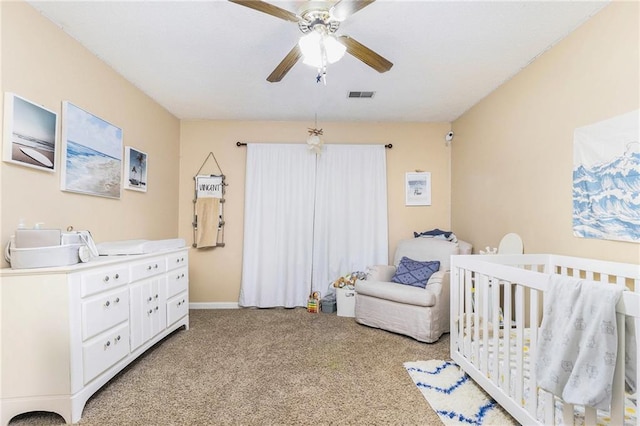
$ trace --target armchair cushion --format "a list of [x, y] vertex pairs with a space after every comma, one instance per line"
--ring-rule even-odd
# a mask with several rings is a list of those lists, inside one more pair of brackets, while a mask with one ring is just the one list
[[416, 287], [425, 288], [429, 279], [433, 273], [439, 270], [440, 266], [440, 261], [427, 261], [423, 262], [414, 260], [405, 256], [402, 257], [395, 273], [391, 279], [392, 282]]
[[401, 258], [406, 257], [419, 261], [432, 261], [436, 260], [440, 261], [440, 268], [443, 270], [450, 270], [450, 259], [451, 255], [459, 254], [459, 243], [452, 243], [448, 241], [430, 238], [413, 238], [399, 241], [394, 258], [394, 265], [399, 265]]
[[357, 294], [369, 296], [392, 301], [404, 304], [428, 307], [435, 305], [436, 297], [434, 293], [421, 288], [407, 285], [390, 282], [366, 282], [365, 286], [361, 282], [357, 282], [355, 287]]
[[410, 305], [426, 307], [431, 307], [435, 305], [441, 290], [441, 285], [443, 278], [448, 274], [444, 271], [438, 271], [431, 276], [426, 288], [416, 287], [391, 282], [363, 281], [357, 281], [355, 288], [357, 294], [369, 296], [381, 299], [389, 300], [400, 303]]
[[396, 270], [396, 267], [391, 265], [375, 265], [367, 267], [367, 274], [366, 279], [369, 281], [377, 281], [390, 282]]

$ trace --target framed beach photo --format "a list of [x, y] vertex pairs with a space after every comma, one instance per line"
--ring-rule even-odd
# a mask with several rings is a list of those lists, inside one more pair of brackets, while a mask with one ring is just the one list
[[120, 198], [121, 192], [123, 135], [121, 129], [67, 101], [63, 101], [63, 112], [62, 149], [63, 155], [61, 165], [61, 190], [66, 191], [111, 198]]
[[124, 185], [125, 189], [146, 192], [147, 190], [147, 178], [148, 158], [147, 153], [143, 152], [132, 147], [126, 146], [125, 149], [125, 176]]
[[55, 164], [57, 141], [57, 114], [15, 94], [6, 92], [5, 96], [4, 117], [4, 132], [3, 161], [50, 172], [55, 172]]
[[431, 176], [430, 172], [411, 172], [406, 173], [405, 188], [405, 205], [410, 206], [426, 206], [431, 205]]

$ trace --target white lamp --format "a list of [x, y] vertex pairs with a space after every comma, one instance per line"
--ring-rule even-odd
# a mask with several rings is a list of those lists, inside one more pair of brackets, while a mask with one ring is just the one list
[[303, 55], [303, 63], [313, 66], [318, 69], [322, 69], [329, 63], [335, 63], [343, 57], [346, 51], [346, 47], [342, 44], [338, 42], [334, 36], [327, 34], [322, 29], [312, 31], [299, 39], [299, 46]]
[[317, 129], [317, 115], [316, 113], [315, 120], [315, 128], [308, 128], [308, 133], [309, 135], [307, 139], [307, 143], [309, 150], [314, 152], [316, 154], [321, 154], [322, 148], [324, 142], [322, 138], [323, 133], [323, 129]]

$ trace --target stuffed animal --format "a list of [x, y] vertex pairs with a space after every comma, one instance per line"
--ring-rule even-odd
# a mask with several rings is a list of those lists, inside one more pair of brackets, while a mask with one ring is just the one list
[[347, 283], [344, 277], [340, 277], [335, 281], [333, 283], [333, 287], [338, 288], [343, 288]]

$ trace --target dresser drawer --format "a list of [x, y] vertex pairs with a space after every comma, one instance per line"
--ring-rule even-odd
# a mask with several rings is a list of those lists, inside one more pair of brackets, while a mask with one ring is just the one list
[[170, 326], [188, 313], [188, 299], [187, 292], [184, 292], [173, 298], [167, 301], [167, 326]]
[[186, 252], [176, 253], [167, 256], [166, 260], [167, 264], [167, 270], [170, 270], [184, 266], [188, 264], [188, 253]]
[[120, 266], [102, 269], [82, 275], [81, 282], [81, 297], [89, 296], [96, 293], [114, 288], [129, 283], [129, 268], [126, 264]]
[[81, 308], [82, 316], [82, 339], [86, 340], [112, 327], [117, 324], [127, 320], [129, 315], [129, 291], [126, 287], [119, 290], [100, 295], [91, 299], [84, 301]]
[[84, 384], [86, 384], [120, 360], [127, 356], [129, 352], [129, 324], [127, 322], [83, 344], [83, 374]]
[[188, 267], [184, 267], [179, 269], [174, 270], [167, 273], [167, 297], [171, 297], [188, 289]]
[[135, 281], [149, 277], [166, 272], [167, 268], [166, 261], [164, 257], [158, 257], [145, 260], [131, 265], [131, 281]]

